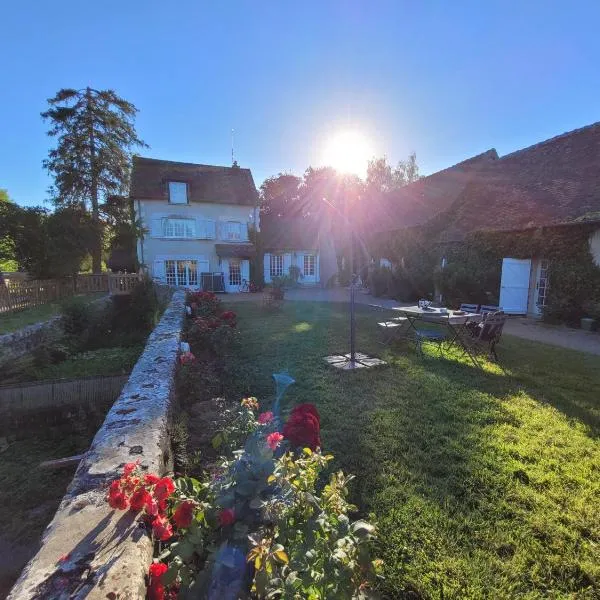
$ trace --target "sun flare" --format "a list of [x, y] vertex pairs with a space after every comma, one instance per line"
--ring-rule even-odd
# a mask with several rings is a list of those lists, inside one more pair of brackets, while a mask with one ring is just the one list
[[367, 138], [361, 132], [349, 130], [336, 133], [325, 146], [323, 156], [325, 165], [334, 167], [338, 172], [348, 173], [363, 176], [366, 172], [368, 161], [373, 155], [371, 146]]

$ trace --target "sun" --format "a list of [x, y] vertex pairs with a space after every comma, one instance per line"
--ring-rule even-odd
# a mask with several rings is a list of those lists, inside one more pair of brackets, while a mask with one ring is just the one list
[[349, 130], [336, 133], [328, 142], [325, 146], [323, 154], [324, 165], [331, 166], [340, 172], [364, 176], [366, 172], [369, 159], [372, 158], [372, 149], [368, 140], [363, 134], [358, 131]]

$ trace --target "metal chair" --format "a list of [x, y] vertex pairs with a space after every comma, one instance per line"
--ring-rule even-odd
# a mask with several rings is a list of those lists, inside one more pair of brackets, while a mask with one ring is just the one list
[[424, 357], [423, 348], [422, 350], [423, 343], [428, 343], [437, 344], [440, 354], [442, 354], [442, 345], [448, 338], [447, 334], [441, 331], [425, 329], [416, 329], [415, 340], [417, 353]]
[[[383, 345], [388, 345], [393, 341], [402, 337], [409, 328], [409, 322], [407, 318], [403, 316], [398, 316], [377, 322], [377, 325], [383, 333], [383, 339], [380, 343]], [[389, 312], [389, 309], [379, 305], [369, 304], [370, 307], [380, 313]]]
[[479, 312], [479, 305], [477, 304], [473, 304], [464, 303], [460, 304], [460, 310], [464, 312], [471, 313], [475, 313]]
[[485, 321], [479, 324], [478, 328], [479, 330], [477, 335], [470, 339], [470, 345], [473, 350], [478, 350], [487, 349], [488, 353], [488, 358], [497, 362], [498, 358], [496, 350], [496, 347], [500, 340], [504, 325], [507, 319], [506, 315], [501, 309], [487, 314]]
[[484, 319], [486, 319], [489, 314], [495, 313], [499, 311], [502, 311], [502, 308], [497, 306], [489, 305], [481, 305], [478, 312], [482, 314]]

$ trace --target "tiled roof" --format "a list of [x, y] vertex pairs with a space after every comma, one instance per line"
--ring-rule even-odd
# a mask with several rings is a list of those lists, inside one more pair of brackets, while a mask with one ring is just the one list
[[168, 161], [134, 156], [131, 180], [130, 197], [138, 199], [168, 201], [168, 181], [176, 181], [188, 183], [189, 202], [202, 202], [232, 204], [254, 206], [258, 204], [258, 194], [250, 170], [245, 168], [216, 166]]
[[442, 236], [443, 241], [461, 240], [469, 232], [479, 230], [512, 230], [576, 222], [600, 220], [600, 122], [569, 132], [507, 155], [488, 165], [471, 181], [454, 205], [445, 215]]
[[482, 154], [472, 157], [453, 166], [426, 177], [390, 193], [382, 193], [378, 197], [370, 199], [368, 213], [363, 220], [366, 229], [376, 233], [395, 230], [422, 225], [437, 215], [449, 209], [464, 190], [476, 172], [497, 161], [498, 156], [495, 149], [490, 149]]
[[314, 218], [308, 217], [288, 218], [283, 217], [265, 218], [261, 219], [261, 230], [263, 237], [263, 244], [265, 251], [278, 250], [318, 250], [319, 246], [319, 227]]

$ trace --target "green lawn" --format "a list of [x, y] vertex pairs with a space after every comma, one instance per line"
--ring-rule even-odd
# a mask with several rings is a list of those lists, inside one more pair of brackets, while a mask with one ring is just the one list
[[[32, 324], [48, 320], [60, 313], [60, 303], [50, 303], [13, 312], [0, 314], [0, 334], [9, 333], [15, 331]], [[85, 296], [90, 302], [106, 295], [104, 292], [99, 293], [89, 294]]]
[[241, 345], [228, 368], [230, 375], [227, 393], [239, 397], [250, 392], [265, 400], [273, 396], [270, 373], [286, 369], [298, 382], [289, 391], [285, 406], [313, 401], [321, 411], [323, 447], [335, 454], [337, 465], [356, 475], [353, 496], [363, 512], [373, 514], [380, 528], [379, 553], [386, 565], [381, 591], [385, 598], [597, 598], [600, 585], [600, 358], [505, 336], [498, 349], [506, 374], [490, 363], [483, 374], [456, 356], [440, 360], [435, 350], [421, 360], [408, 344], [388, 350], [377, 344], [376, 317], [366, 306], [358, 309], [358, 349], [382, 356], [391, 365], [377, 370], [340, 373], [324, 365], [322, 356], [348, 350], [347, 306], [301, 302], [287, 304], [281, 313], [267, 314], [257, 304], [236, 304], [241, 331]]

